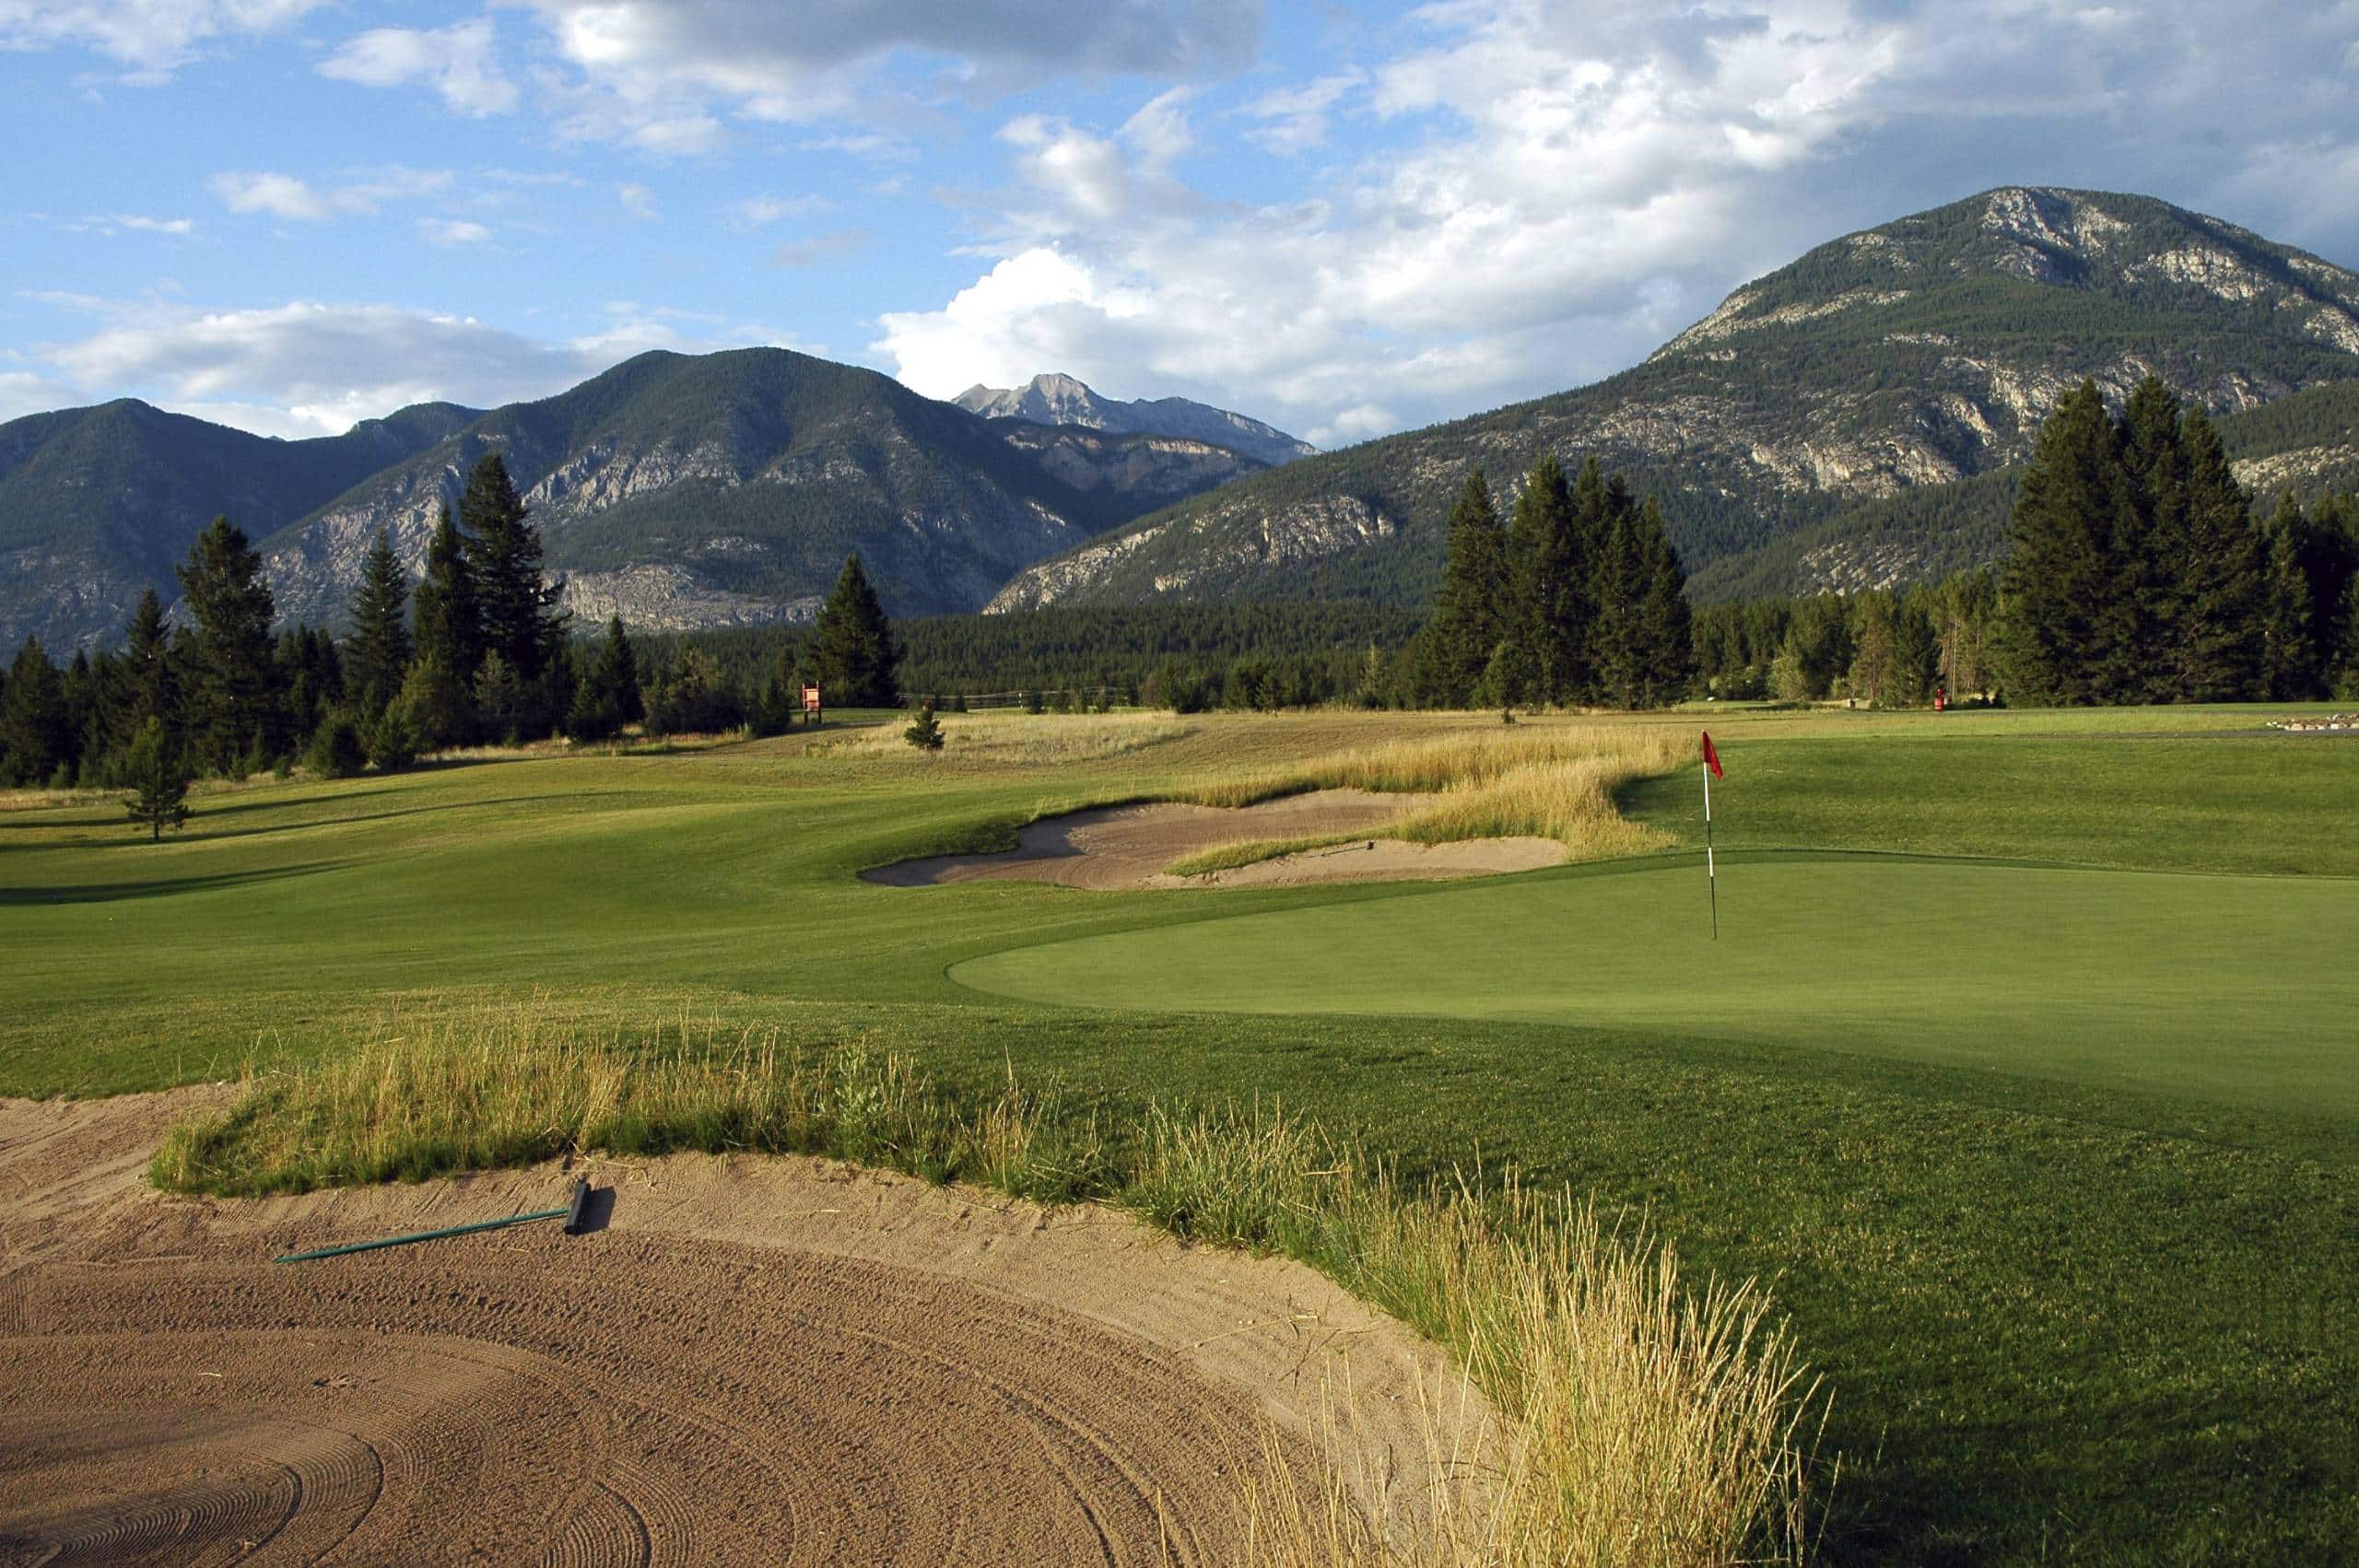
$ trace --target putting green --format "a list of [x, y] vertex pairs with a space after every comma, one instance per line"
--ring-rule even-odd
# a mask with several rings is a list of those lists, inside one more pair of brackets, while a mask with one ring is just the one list
[[1701, 866], [1628, 864], [1077, 939], [1001, 952], [954, 965], [950, 977], [975, 989], [1039, 1001], [1137, 1010], [1452, 1016], [1631, 1028], [1852, 1050], [2329, 1116], [2359, 1117], [2359, 881], [2136, 872], [1860, 856], [1724, 859], [1720, 882], [1720, 941], [1710, 941]]

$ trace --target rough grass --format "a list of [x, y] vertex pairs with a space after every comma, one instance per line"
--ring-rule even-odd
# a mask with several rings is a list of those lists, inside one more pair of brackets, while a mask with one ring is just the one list
[[1287, 838], [1251, 839], [1215, 846], [1180, 858], [1166, 867], [1168, 874], [1183, 877], [1201, 875], [1262, 862], [1289, 855], [1310, 853], [1344, 844], [1361, 844], [1383, 833], [1314, 836]]
[[[1503, 1464], [1446, 1506], [1419, 1502], [1406, 1540], [1361, 1488], [1328, 1486], [1317, 1501], [1276, 1504], [1276, 1491], [1246, 1487], [1247, 1517], [1320, 1527], [1329, 1543], [1376, 1542], [1389, 1557], [1263, 1552], [1260, 1561], [1718, 1564], [1802, 1560], [1813, 1478], [1799, 1439], [1816, 1390], [1803, 1383], [1790, 1340], [1755, 1286], [1684, 1288], [1672, 1248], [1643, 1234], [1610, 1231], [1571, 1196], [1462, 1183], [1405, 1188], [1356, 1143], [1270, 1107], [1147, 1107], [1122, 1120], [1006, 1080], [986, 1094], [935, 1084], [905, 1056], [855, 1047], [783, 1051], [773, 1037], [582, 1041], [525, 1008], [419, 1039], [393, 1039], [296, 1071], [251, 1076], [235, 1104], [189, 1117], [170, 1131], [151, 1169], [161, 1187], [242, 1194], [435, 1175], [590, 1150], [640, 1155], [685, 1149], [816, 1153], [986, 1186], [1039, 1201], [1102, 1199], [1191, 1241], [1296, 1257], [1447, 1347], [1497, 1409]], [[1472, 1532], [1496, 1547], [1480, 1557], [1455, 1555]]]
[[1692, 742], [1684, 731], [1625, 725], [1576, 725], [1461, 731], [1428, 739], [1402, 740], [1337, 753], [1290, 768], [1232, 776], [1191, 789], [1178, 798], [1206, 805], [1236, 807], [1316, 789], [1356, 789], [1376, 792], [1436, 794], [1439, 799], [1372, 833], [1295, 840], [1266, 840], [1220, 847], [1185, 858], [1168, 868], [1174, 875], [1198, 874], [1360, 837], [1391, 837], [1426, 845], [1485, 837], [1539, 837], [1561, 842], [1573, 860], [1610, 858], [1666, 847], [1672, 837], [1624, 817], [1615, 805], [1615, 792], [1638, 780], [1667, 774], [1689, 759]]
[[[969, 713], [936, 712], [945, 734], [943, 759], [1003, 764], [1054, 764], [1118, 756], [1191, 735], [1198, 726], [1159, 712], [1128, 712], [1116, 714], [1031, 715], [1018, 709]], [[886, 724], [814, 743], [813, 751], [861, 756], [891, 755], [910, 752], [900, 726]]]

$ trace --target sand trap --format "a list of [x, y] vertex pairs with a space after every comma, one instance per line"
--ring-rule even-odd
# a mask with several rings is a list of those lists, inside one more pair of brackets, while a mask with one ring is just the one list
[[1440, 1355], [1301, 1267], [1179, 1246], [1121, 1216], [1088, 1208], [1057, 1212], [816, 1161], [684, 1156], [587, 1172], [616, 1193], [608, 1229], [569, 1238], [553, 1223], [301, 1265], [273, 1266], [274, 1253], [553, 1206], [566, 1179], [555, 1166], [443, 1182], [239, 1203], [168, 1198], [143, 1186], [145, 1159], [184, 1095], [0, 1107], [0, 1562], [493, 1562], [595, 1564], [719, 1562], [1220, 1562], [1235, 1555], [1236, 1469], [1251, 1457], [1265, 1416], [1297, 1435], [1316, 1430], [1321, 1384], [1348, 1356], [1360, 1437], [1403, 1499], [1428, 1485], [1418, 1387], [1454, 1387]]
[[1002, 854], [947, 856], [904, 861], [863, 872], [864, 879], [897, 886], [921, 886], [976, 880], [1024, 880], [1095, 890], [1303, 884], [1318, 883], [1461, 877], [1534, 869], [1563, 862], [1567, 851], [1554, 840], [1533, 837], [1491, 838], [1427, 847], [1376, 837], [1353, 847], [1315, 851], [1186, 879], [1165, 874], [1165, 868], [1189, 853], [1241, 842], [1373, 832], [1437, 800], [1433, 795], [1336, 790], [1300, 794], [1235, 809], [1169, 803], [1087, 811], [1035, 822], [1020, 831], [1018, 848]]

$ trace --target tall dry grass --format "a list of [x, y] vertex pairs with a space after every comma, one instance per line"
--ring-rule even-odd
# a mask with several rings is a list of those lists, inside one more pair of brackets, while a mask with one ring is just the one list
[[[1061, 715], [995, 709], [984, 712], [936, 714], [945, 734], [942, 758], [1009, 765], [1073, 763], [1121, 755], [1194, 734], [1200, 726], [1164, 714], [1152, 712]], [[886, 724], [814, 743], [811, 750], [860, 756], [912, 755], [899, 725]]]
[[151, 1171], [163, 1187], [238, 1195], [430, 1176], [592, 1152], [640, 1156], [681, 1150], [815, 1153], [987, 1187], [1039, 1201], [1106, 1200], [1191, 1241], [1295, 1257], [1449, 1350], [1495, 1414], [1469, 1444], [1464, 1421], [1436, 1424], [1435, 1491], [1408, 1498], [1375, 1471], [1355, 1470], [1346, 1398], [1320, 1473], [1305, 1479], [1272, 1458], [1241, 1466], [1240, 1518], [1256, 1562], [1274, 1564], [1725, 1564], [1802, 1560], [1813, 1498], [1802, 1421], [1813, 1403], [1790, 1339], [1755, 1287], [1684, 1281], [1672, 1247], [1640, 1231], [1612, 1229], [1568, 1193], [1534, 1193], [1511, 1179], [1404, 1188], [1356, 1143], [1273, 1107], [1177, 1108], [1152, 1105], [1123, 1120], [1005, 1077], [988, 1084], [936, 1083], [904, 1056], [851, 1046], [796, 1052], [760, 1034], [660, 1029], [648, 1038], [582, 1039], [530, 1005], [391, 1039], [289, 1071], [252, 1072], [233, 1104], [190, 1116], [169, 1133]]
[[1669, 837], [1620, 815], [1614, 793], [1630, 782], [1668, 772], [1688, 760], [1684, 731], [1601, 724], [1469, 731], [1422, 740], [1402, 740], [1335, 754], [1294, 767], [1217, 779], [1186, 792], [1184, 799], [1206, 805], [1240, 806], [1309, 790], [1346, 789], [1435, 796], [1376, 835], [1427, 844], [1483, 837], [1531, 836], [1555, 839], [1576, 860], [1624, 855], [1662, 847]]

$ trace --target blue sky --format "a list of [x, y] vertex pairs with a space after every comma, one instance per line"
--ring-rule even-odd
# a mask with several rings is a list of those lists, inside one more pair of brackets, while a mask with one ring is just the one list
[[637, 351], [779, 344], [885, 370], [933, 396], [1062, 369], [1117, 397], [1185, 394], [1260, 416], [1329, 447], [1576, 385], [1635, 362], [1744, 280], [1832, 236], [2007, 182], [2145, 191], [2359, 265], [2359, 0], [2044, 5], [2036, 0], [1738, 0], [1697, 6], [1448, 1], [1420, 6], [1266, 6], [1254, 0], [501, 0], [485, 5], [321, 0], [0, 0], [0, 122], [11, 146], [0, 211], [0, 417], [127, 394], [273, 435], [315, 435], [430, 397], [483, 406], [556, 392]]

